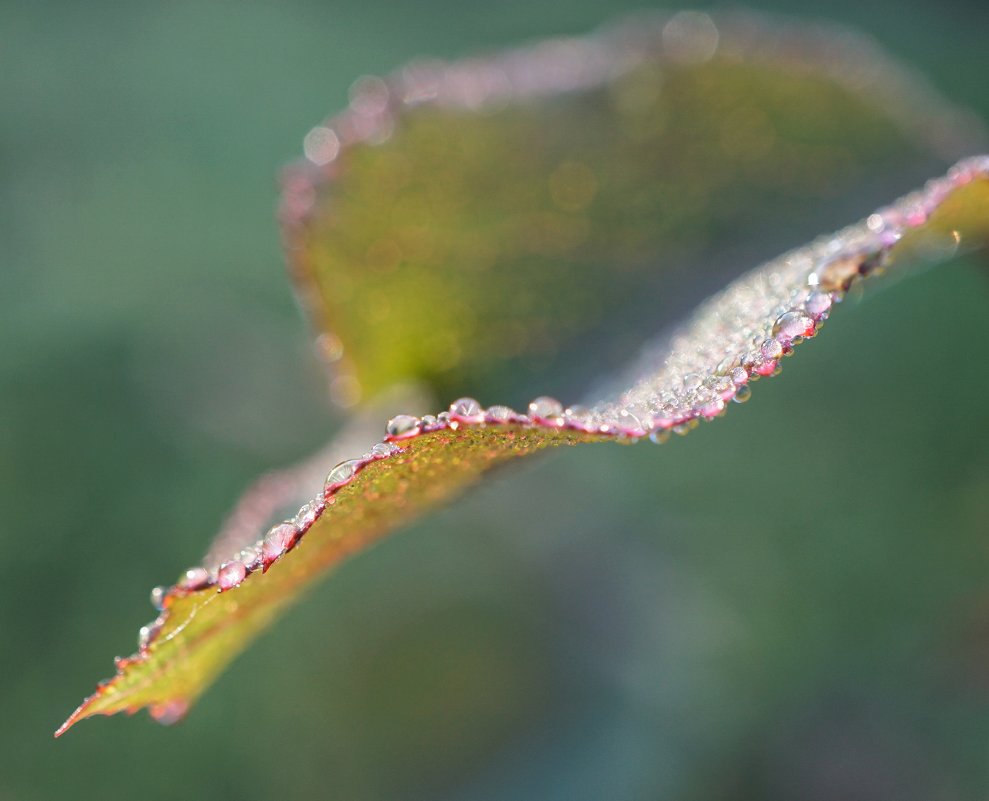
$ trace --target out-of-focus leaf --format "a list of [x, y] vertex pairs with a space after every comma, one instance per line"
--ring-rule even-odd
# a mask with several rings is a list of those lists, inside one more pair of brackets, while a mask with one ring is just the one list
[[916, 185], [971, 149], [974, 136], [957, 123], [957, 114], [928, 95], [917, 78], [903, 72], [866, 41], [847, 32], [772, 23], [746, 15], [718, 18], [686, 12], [670, 19], [645, 17], [588, 39], [551, 41], [496, 57], [453, 64], [414, 64], [385, 81], [368, 78], [356, 84], [350, 109], [311, 131], [305, 143], [309, 159], [288, 173], [283, 211], [290, 257], [306, 303], [337, 364], [339, 399], [370, 398], [396, 380], [428, 380], [442, 397], [468, 393], [512, 403], [527, 400], [532, 389], [572, 396], [663, 326], [667, 326], [744, 269], [843, 221], [834, 208], [858, 197], [858, 214]]
[[[473, 375], [467, 363], [487, 364], [474, 376], [485, 388], [508, 368], [499, 340], [469, 336], [478, 320], [494, 326], [506, 315], [518, 329], [521, 358], [541, 333], [557, 352], [585, 334], [585, 318], [614, 314], [626, 294], [635, 309], [661, 256], [689, 251], [724, 227], [758, 225], [745, 211], [746, 199], [782, 213], [801, 193], [764, 192], [756, 178], [764, 173], [714, 155], [715, 170], [691, 161], [695, 140], [715, 147], [709, 127], [719, 121], [700, 105], [675, 123], [691, 130], [664, 144], [669, 171], [684, 169], [677, 186], [689, 208], [690, 171], [696, 169], [710, 221], [693, 208], [674, 225], [647, 222], [677, 208], [676, 192], [661, 203], [649, 198], [637, 212], [626, 196], [668, 174], [622, 137], [602, 131], [625, 120], [614, 108], [614, 87], [627, 79], [662, 95], [681, 80], [715, 93], [757, 95], [779, 117], [774, 142], [797, 130], [795, 141], [839, 140], [848, 155], [865, 143], [859, 175], [880, 177], [893, 163], [869, 173], [893, 151], [922, 160], [894, 109], [811, 69], [804, 49], [782, 69], [734, 42], [760, 42], [751, 32], [712, 29], [724, 63], [714, 61], [708, 17], [679, 15], [659, 29], [673, 66], [654, 70], [650, 35], [556, 43], [480, 64], [458, 65], [406, 78], [406, 102], [421, 109], [395, 114], [380, 84], [365, 84], [332, 137], [328, 128], [306, 140], [310, 155], [322, 159], [334, 151], [326, 187], [297, 172], [289, 178], [290, 247], [321, 315], [348, 305], [332, 293], [338, 287], [351, 305], [368, 292], [386, 305], [379, 341], [363, 314], [341, 315], [349, 353], [360, 352], [360, 382], [376, 389], [410, 377], [431, 379], [438, 387]], [[702, 304], [681, 329], [649, 349], [617, 394], [584, 410], [539, 397], [520, 413], [463, 398], [439, 416], [393, 418], [384, 442], [330, 470], [324, 489], [295, 516], [253, 543], [243, 533], [220, 540], [202, 568], [194, 568], [160, 597], [162, 615], [142, 633], [141, 648], [58, 729], [60, 734], [82, 717], [148, 708], [161, 722], [175, 721], [235, 656], [317, 577], [345, 557], [456, 495], [494, 466], [549, 447], [580, 442], [662, 440], [723, 413], [729, 401], [746, 399], [751, 381], [778, 371], [780, 358], [817, 330], [854, 281], [915, 260], [938, 261], [961, 246], [981, 246], [989, 233], [989, 159], [962, 161], [944, 178], [851, 227], [780, 257], [732, 282]], [[370, 245], [405, 231], [406, 214], [423, 214], [418, 235], [432, 242], [421, 260], [399, 261], [380, 271], [367, 261]], [[581, 223], [594, 236], [545, 253], [526, 221], [550, 214]], [[816, 88], [831, 125], [826, 135], [773, 105], [776, 90], [791, 101]], [[431, 151], [438, 181], [426, 186], [428, 161], [412, 168], [415, 203], [402, 210], [403, 184], [386, 191], [373, 186], [402, 173], [403, 158]], [[834, 178], [839, 162], [826, 157], [824, 172], [799, 172], [794, 185], [817, 184], [822, 197], [849, 185]], [[431, 359], [444, 351], [422, 341], [437, 329], [462, 346], [441, 371]], [[592, 174], [597, 188], [580, 208], [566, 208], [577, 188]], [[466, 296], [476, 318], [470, 325], [447, 308]], [[723, 171], [748, 176], [739, 183], [722, 182]], [[311, 190], [306, 213], [299, 213], [305, 186]], [[592, 276], [588, 269], [612, 265], [615, 271]], [[948, 129], [926, 129], [941, 144]], [[611, 370], [611, 360], [594, 365], [595, 374]], [[392, 140], [367, 144], [393, 128]], [[472, 269], [470, 255], [491, 256]], [[589, 210], [600, 196], [608, 199], [593, 215]], [[689, 170], [672, 157], [679, 147]], [[530, 183], [551, 200], [530, 195]], [[426, 104], [409, 86], [431, 95]], [[680, 37], [673, 23], [693, 31]], [[587, 144], [587, 128], [601, 129]], [[431, 285], [430, 268], [442, 278]]]

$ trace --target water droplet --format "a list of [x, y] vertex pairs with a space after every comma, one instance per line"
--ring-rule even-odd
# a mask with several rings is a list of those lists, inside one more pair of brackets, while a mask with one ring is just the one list
[[788, 343], [798, 343], [802, 338], [814, 336], [815, 330], [815, 320], [803, 311], [792, 310], [785, 313], [778, 318], [773, 327], [773, 336], [781, 342]]
[[237, 561], [231, 561], [223, 564], [218, 571], [217, 580], [218, 585], [221, 591], [229, 590], [239, 585], [246, 577], [247, 572], [244, 563]]
[[300, 533], [293, 523], [284, 522], [272, 527], [265, 536], [262, 545], [262, 551], [263, 569], [265, 570], [286, 551], [293, 547]]
[[164, 607], [164, 599], [167, 593], [167, 588], [163, 586], [156, 586], [151, 591], [150, 597], [152, 606], [157, 610], [161, 611]]
[[697, 389], [701, 386], [703, 379], [698, 373], [690, 373], [685, 375], [684, 374], [682, 381], [685, 388], [689, 390]]
[[255, 545], [241, 550], [237, 556], [237, 560], [244, 564], [246, 569], [249, 571], [261, 566], [261, 550], [259, 545]]
[[371, 449], [371, 453], [376, 456], [388, 456], [400, 450], [400, 448], [392, 443], [376, 443]]
[[750, 399], [752, 392], [751, 388], [747, 385], [739, 386], [732, 400], [737, 403], [745, 403]]
[[210, 582], [210, 573], [203, 567], [194, 567], [185, 571], [178, 583], [179, 587], [186, 590], [197, 590], [207, 586]]
[[528, 408], [529, 413], [533, 418], [551, 422], [555, 422], [563, 415], [563, 406], [559, 401], [551, 397], [545, 396], [540, 396], [529, 403]]
[[430, 428], [434, 426], [438, 423], [438, 419], [436, 416], [429, 414], [421, 416], [423, 417], [420, 420], [420, 424], [422, 428]]
[[827, 312], [830, 308], [832, 304], [832, 298], [830, 294], [825, 292], [813, 292], [808, 297], [805, 303], [805, 308], [808, 313], [817, 317]]
[[386, 426], [386, 432], [388, 436], [395, 437], [401, 437], [412, 436], [419, 433], [420, 427], [420, 422], [418, 418], [410, 415], [399, 415], [389, 420]]
[[306, 530], [318, 517], [321, 511], [321, 505], [315, 500], [309, 502], [300, 508], [294, 519], [294, 523], [295, 527], [302, 531]]
[[564, 410], [564, 418], [566, 422], [581, 428], [590, 427], [592, 423], [592, 412], [587, 408], [580, 405], [573, 405]]
[[778, 362], [774, 360], [769, 360], [759, 364], [755, 368], [755, 373], [761, 376], [767, 376], [774, 375], [778, 367]]
[[346, 483], [356, 475], [357, 469], [360, 464], [359, 460], [354, 459], [341, 462], [331, 469], [326, 478], [324, 485], [326, 489]]
[[145, 649], [160, 630], [164, 622], [162, 618], [160, 617], [150, 623], [143, 626], [139, 629], [138, 636], [138, 646], [140, 650]]
[[468, 421], [479, 421], [483, 419], [484, 411], [479, 402], [475, 399], [467, 397], [463, 397], [455, 401], [450, 405], [449, 410], [451, 415]]
[[650, 432], [649, 439], [656, 444], [662, 444], [666, 442], [670, 439], [671, 434], [668, 429], [658, 428]]
[[744, 367], [736, 367], [731, 372], [730, 376], [733, 383], [737, 386], [741, 386], [747, 383], [749, 379], [749, 375]]
[[784, 348], [780, 341], [773, 339], [766, 339], [759, 350], [764, 358], [770, 360], [777, 360], [783, 356]]
[[149, 707], [149, 713], [154, 720], [158, 723], [165, 726], [170, 726], [182, 720], [188, 710], [189, 706], [188, 702], [184, 700], [171, 700], [158, 704], [154, 704]]
[[485, 414], [485, 418], [489, 421], [494, 422], [508, 422], [515, 416], [515, 412], [509, 407], [501, 405], [497, 405], [488, 408]]
[[709, 401], [700, 407], [699, 412], [704, 418], [709, 419], [718, 416], [724, 412], [725, 408], [725, 401], [719, 397]]

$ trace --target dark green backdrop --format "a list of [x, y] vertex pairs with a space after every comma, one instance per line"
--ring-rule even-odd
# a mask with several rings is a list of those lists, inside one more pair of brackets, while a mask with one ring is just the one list
[[[0, 12], [0, 395], [0, 801], [47, 799], [285, 798], [615, 801], [657, 799], [982, 799], [989, 793], [989, 465], [988, 276], [975, 261], [955, 263], [842, 308], [838, 319], [747, 407], [665, 448], [584, 448], [517, 469], [346, 566], [239, 660], [179, 728], [164, 729], [140, 717], [87, 721], [56, 744], [50, 734], [152, 615], [147, 592], [196, 560], [241, 488], [263, 469], [295, 461], [326, 440], [337, 424], [283, 269], [274, 217], [276, 169], [299, 154], [304, 131], [344, 103], [351, 80], [425, 54], [448, 56], [552, 33], [583, 32], [634, 6], [626, 3], [305, 2], [6, 3]], [[890, 2], [773, 5], [772, 9], [853, 23], [926, 72], [944, 93], [989, 118], [989, 13], [980, 2]]]

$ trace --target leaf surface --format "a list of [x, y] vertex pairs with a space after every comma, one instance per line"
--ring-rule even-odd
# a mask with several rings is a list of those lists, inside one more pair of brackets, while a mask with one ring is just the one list
[[[284, 214], [292, 263], [329, 355], [346, 354], [338, 390], [348, 401], [414, 379], [442, 392], [470, 380], [490, 394], [501, 384], [509, 396], [548, 358], [577, 357], [593, 376], [611, 371], [613, 361], [585, 345], [607, 333], [630, 355], [626, 337], [609, 329], [661, 332], [614, 392], [583, 408], [540, 397], [520, 412], [463, 398], [439, 415], [394, 417], [383, 442], [330, 470], [324, 488], [291, 519], [264, 533], [256, 528], [270, 510], [237, 518], [243, 523], [217, 541], [204, 563], [160, 595], [161, 615], [143, 631], [140, 649], [59, 728], [58, 735], [83, 717], [147, 708], [161, 722], [177, 721], [234, 657], [315, 579], [346, 557], [455, 496], [497, 465], [556, 446], [607, 441], [663, 440], [723, 414], [729, 402], [746, 400], [751, 382], [779, 371], [779, 361], [818, 330], [850, 287], [862, 278], [985, 244], [989, 230], [989, 158], [962, 161], [944, 177], [850, 227], [783, 255], [726, 284], [734, 259], [700, 273], [702, 247], [750, 234], [770, 231], [855, 187], [878, 186], [931, 162], [931, 150], [952, 150], [965, 136], [946, 107], [927, 97], [937, 124], [918, 123], [910, 102], [896, 95], [893, 68], [868, 48], [857, 63], [869, 75], [823, 67], [836, 42], [805, 31], [746, 27], [736, 18], [716, 27], [706, 15], [681, 16], [584, 40], [549, 43], [480, 62], [407, 69], [390, 83], [364, 81], [348, 111], [306, 138], [311, 163], [288, 174]], [[689, 293], [723, 286], [669, 335], [653, 314], [663, 283], [678, 276]], [[735, 109], [734, 127], [753, 119], [770, 122], [772, 146], [754, 157], [725, 133], [724, 117]]]

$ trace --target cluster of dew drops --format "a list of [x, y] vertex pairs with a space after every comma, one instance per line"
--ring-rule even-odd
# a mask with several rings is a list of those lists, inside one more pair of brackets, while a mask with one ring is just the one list
[[[814, 335], [853, 282], [882, 266], [881, 258], [906, 230], [923, 224], [952, 188], [989, 174], [989, 157], [979, 157], [960, 162], [945, 176], [855, 226], [786, 255], [744, 276], [710, 301], [714, 311], [699, 310], [697, 318], [702, 324], [725, 313], [739, 287], [749, 290], [782, 264], [811, 263], [810, 269], [793, 270], [782, 288], [791, 302], [788, 308], [780, 307], [771, 326], [752, 319], [755, 331], [765, 324], [769, 335], [741, 355], [724, 358], [712, 369], [668, 369], [642, 382], [652, 399], [643, 402], [634, 386], [616, 403], [602, 403], [591, 407], [565, 406], [554, 398], [543, 396], [531, 401], [525, 414], [499, 404], [485, 409], [476, 399], [464, 397], [454, 401], [446, 412], [426, 416], [398, 415], [387, 422], [385, 439], [359, 458], [342, 461], [328, 472], [321, 495], [303, 506], [294, 518], [274, 525], [259, 541], [212, 569], [199, 565], [186, 571], [172, 590], [157, 586], [151, 593], [152, 604], [163, 614], [139, 631], [139, 646], [144, 651], [164, 624], [164, 612], [171, 592], [182, 594], [214, 587], [220, 593], [238, 587], [253, 571], [264, 571], [297, 544], [342, 487], [348, 485], [368, 465], [404, 452], [401, 443], [420, 435], [467, 426], [507, 425], [574, 431], [630, 443], [646, 438], [658, 444], [667, 441], [672, 433], [685, 434], [700, 423], [724, 414], [728, 402], [744, 403], [751, 396], [750, 382], [780, 373], [780, 359], [791, 354], [795, 345]], [[656, 383], [667, 383], [667, 388], [657, 394]]]
[[[425, 416], [397, 415], [387, 422], [385, 441], [375, 444], [363, 457], [341, 461], [328, 472], [321, 497], [306, 503], [293, 518], [273, 525], [260, 540], [213, 570], [200, 566], [187, 569], [175, 587], [178, 591], [191, 592], [213, 587], [222, 593], [238, 586], [257, 569], [264, 572], [283, 555], [294, 548], [327, 506], [333, 504], [336, 492], [351, 482], [369, 464], [403, 452], [400, 442], [420, 435], [463, 426], [510, 425], [569, 430], [612, 437], [624, 442], [635, 442], [646, 436], [655, 443], [665, 442], [671, 432], [684, 434], [701, 419], [708, 419], [724, 412], [724, 401], [746, 402], [750, 393], [748, 381], [778, 372], [778, 360], [803, 338], [811, 337], [831, 306], [831, 294], [813, 293], [804, 310], [787, 312], [779, 318], [773, 328], [774, 336], [762, 345], [763, 360], [756, 364], [731, 368], [720, 396], [722, 402], [715, 413], [709, 405], [676, 418], [656, 417], [649, 430], [644, 430], [638, 420], [632, 426], [627, 419], [605, 420], [592, 409], [574, 405], [567, 407], [552, 397], [542, 396], [533, 400], [524, 414], [502, 405], [485, 408], [475, 399], [466, 397], [454, 401], [446, 412]], [[165, 623], [161, 615], [156, 621], [141, 628], [139, 634], [139, 647], [145, 648]], [[163, 612], [168, 590], [160, 586], [152, 589], [151, 600], [156, 609]]]

